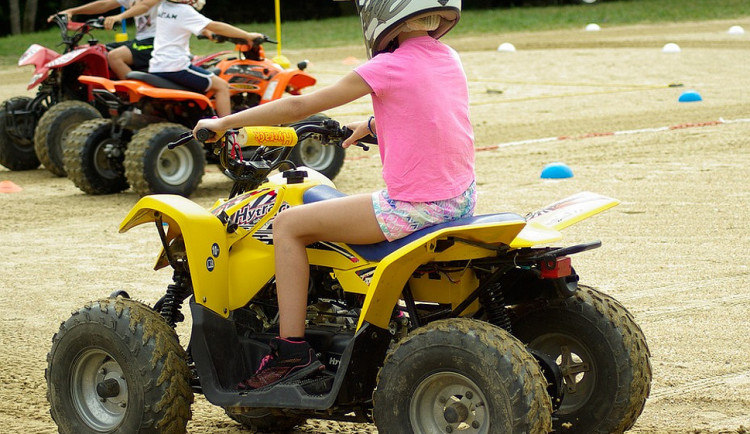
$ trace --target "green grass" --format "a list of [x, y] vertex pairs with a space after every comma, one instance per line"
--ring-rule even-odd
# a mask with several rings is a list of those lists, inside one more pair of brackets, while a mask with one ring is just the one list
[[[591, 6], [572, 5], [543, 7], [529, 7], [475, 11], [464, 11], [461, 22], [451, 33], [451, 37], [470, 36], [511, 32], [575, 28], [593, 22], [610, 26], [662, 22], [699, 21], [737, 18], [750, 16], [750, 0], [620, 0], [606, 2]], [[355, 16], [315, 21], [283, 22], [283, 48], [296, 49], [362, 44], [361, 29]], [[0, 66], [16, 65], [18, 58], [30, 44], [37, 43], [60, 51], [59, 43], [60, 39], [59, 31], [53, 25], [49, 30], [25, 35], [0, 38]], [[204, 54], [222, 49], [232, 49], [230, 45], [218, 46], [210, 42], [193, 40], [192, 47], [194, 54]], [[244, 29], [265, 33], [275, 37], [275, 27], [273, 23], [239, 24]], [[95, 35], [104, 43], [114, 40], [114, 32], [96, 31]], [[269, 54], [276, 51], [269, 46], [267, 50]]]

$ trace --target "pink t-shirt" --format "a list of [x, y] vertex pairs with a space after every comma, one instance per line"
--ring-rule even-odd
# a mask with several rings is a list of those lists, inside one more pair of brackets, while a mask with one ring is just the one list
[[383, 175], [390, 197], [395, 200], [422, 202], [450, 199], [464, 192], [474, 179], [474, 136], [469, 117], [467, 80], [457, 53], [446, 45], [428, 36], [408, 39], [392, 53], [381, 53], [354, 70], [374, 90], [371, 94], [376, 121], [380, 154], [383, 165]]

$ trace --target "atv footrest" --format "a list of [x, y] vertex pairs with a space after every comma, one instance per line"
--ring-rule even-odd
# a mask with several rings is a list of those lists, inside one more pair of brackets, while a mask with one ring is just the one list
[[333, 373], [325, 372], [312, 378], [300, 380], [297, 383], [301, 386], [304, 391], [310, 395], [324, 395], [330, 392], [332, 389], [335, 376]]

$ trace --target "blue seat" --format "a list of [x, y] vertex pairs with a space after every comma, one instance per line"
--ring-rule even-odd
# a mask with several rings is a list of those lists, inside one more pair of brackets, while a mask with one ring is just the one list
[[[413, 233], [405, 237], [392, 241], [385, 241], [374, 244], [364, 245], [348, 244], [348, 246], [363, 258], [369, 261], [378, 261], [396, 250], [425, 235], [439, 230], [445, 228], [467, 225], [494, 223], [500, 223], [512, 221], [523, 221], [524, 218], [514, 213], [500, 213], [496, 214], [491, 214], [467, 217], [431, 226]], [[318, 185], [307, 190], [303, 195], [303, 203], [310, 203], [347, 196], [347, 195], [327, 185]]]

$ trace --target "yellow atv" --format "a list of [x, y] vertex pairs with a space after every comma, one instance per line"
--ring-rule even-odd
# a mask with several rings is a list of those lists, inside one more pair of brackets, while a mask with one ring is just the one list
[[[320, 242], [309, 245], [310, 275], [306, 337], [327, 369], [315, 377], [279, 383], [259, 390], [237, 391], [236, 385], [257, 369], [279, 327], [274, 274], [273, 220], [281, 209], [341, 196], [330, 180], [310, 168], [293, 168], [287, 159], [296, 142], [313, 137], [323, 143], [339, 143], [351, 132], [329, 119], [290, 127], [245, 128], [228, 134], [212, 146], [227, 174], [235, 181], [230, 195], [206, 209], [179, 195], [152, 195], [141, 198], [121, 224], [121, 233], [144, 223], [154, 223], [163, 245], [154, 268], [172, 267], [173, 277], [162, 298], [151, 307], [133, 300], [123, 290], [84, 306], [62, 324], [49, 352], [46, 375], [51, 413], [61, 433], [100, 432], [185, 432], [194, 393], [200, 393], [242, 425], [260, 432], [287, 431], [311, 418], [375, 423], [380, 433], [539, 433], [544, 432], [615, 433], [632, 428], [649, 395], [651, 376], [650, 356], [644, 335], [627, 310], [610, 296], [579, 284], [569, 256], [600, 246], [599, 241], [566, 247], [548, 247], [563, 237], [558, 230], [618, 204], [614, 199], [591, 193], [578, 194], [524, 217], [511, 213], [480, 215], [430, 227], [396, 241], [363, 246]], [[187, 299], [193, 325], [188, 346], [181, 345], [173, 327], [185, 319], [181, 308]], [[241, 161], [239, 147], [257, 146], [251, 158]], [[288, 169], [269, 176], [276, 168]]]

